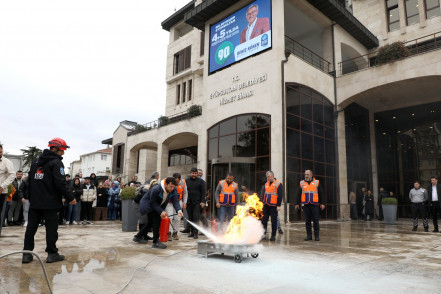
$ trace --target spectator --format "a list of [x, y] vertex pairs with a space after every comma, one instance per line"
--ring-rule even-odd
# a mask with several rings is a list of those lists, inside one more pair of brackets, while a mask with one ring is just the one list
[[90, 184], [94, 186], [96, 189], [98, 186], [98, 181], [95, 173], [91, 173], [90, 176]]
[[372, 221], [372, 220], [374, 217], [374, 197], [371, 190], [369, 190], [368, 189], [367, 194], [364, 199], [365, 203], [365, 220], [368, 221]]
[[20, 185], [19, 194], [20, 201], [22, 202], [23, 208], [23, 216], [25, 221], [24, 226], [25, 227], [27, 227], [28, 223], [28, 216], [30, 204], [29, 200], [28, 185], [28, 177], [26, 176], [23, 180], [22, 185]]
[[92, 221], [92, 206], [97, 194], [96, 187], [90, 183], [90, 179], [91, 178], [87, 177], [84, 179], [84, 183], [82, 186], [83, 194], [82, 192], [81, 199], [81, 214], [80, 221], [81, 219], [83, 225], [90, 224], [92, 224], [91, 219]]
[[136, 186], [138, 186], [142, 183], [138, 182], [138, 178], [137, 176], [133, 176], [132, 179], [128, 184], [131, 185], [132, 183]]
[[156, 172], [153, 172], [150, 178], [146, 181], [144, 185], [146, 185], [146, 186], [150, 184], [151, 181], [155, 179], [155, 180], [159, 180], [159, 172], [155, 171]]
[[[198, 171], [195, 167], [191, 169], [190, 177], [186, 180], [188, 195], [188, 199], [186, 205], [188, 216], [188, 220], [198, 225], [200, 214], [200, 209], [205, 207], [206, 185], [205, 181], [198, 177]], [[193, 237], [194, 239], [198, 239], [198, 231], [195, 227], [191, 226], [190, 231], [189, 237]]]
[[106, 220], [107, 220], [107, 205], [109, 194], [108, 192], [109, 188], [109, 184], [105, 182], [104, 187], [102, 183], [98, 183], [97, 196], [97, 203], [95, 213], [95, 221]]
[[119, 204], [117, 203], [120, 198], [119, 193], [120, 195], [121, 190], [119, 187], [119, 183], [120, 182], [116, 181], [112, 184], [112, 186], [109, 190], [109, 196], [107, 205], [108, 209], [107, 219], [110, 220], [116, 220], [117, 215], [117, 211], [119, 207]]
[[352, 190], [349, 195], [350, 211], [350, 216], [352, 220], [356, 220], [358, 219], [357, 206], [356, 199], [356, 195]]
[[80, 205], [81, 200], [81, 196], [83, 192], [80, 182], [79, 178], [75, 177], [74, 181], [73, 179], [73, 184], [71, 188], [74, 197], [77, 203], [78, 204], [69, 204], [68, 212], [67, 214], [66, 221], [67, 226], [71, 223], [75, 225], [77, 224], [76, 219], [77, 209], [81, 204]]
[[438, 216], [441, 212], [441, 208], [439, 198], [440, 200], [441, 194], [441, 184], [438, 183], [438, 181], [437, 177], [431, 177], [431, 185], [427, 188], [428, 194], [428, 201], [430, 209], [431, 209], [434, 228], [433, 232], [439, 232], [438, 223]]
[[378, 218], [381, 222], [384, 218], [383, 213], [382, 203], [382, 200], [383, 198], [387, 198], [388, 196], [387, 192], [385, 191], [383, 187], [381, 187], [379, 191], [380, 191], [378, 199], [379, 214], [379, 218]]
[[423, 187], [422, 189], [419, 181], [414, 181], [414, 188], [410, 190], [409, 195], [410, 200], [412, 203], [412, 209], [413, 227], [412, 231], [417, 231], [418, 223], [418, 213], [423, 219], [423, 224], [425, 232], [428, 232], [429, 227], [428, 225], [427, 212], [426, 208], [425, 203], [428, 199], [428, 192]]
[[19, 198], [19, 191], [20, 187], [22, 184], [22, 180], [23, 172], [20, 170], [16, 172], [16, 177], [12, 183], [13, 187], [12, 198], [10, 202], [10, 205], [8, 213], [8, 225], [13, 226], [17, 226], [21, 224], [18, 221], [20, 213], [22, 206], [22, 202]]

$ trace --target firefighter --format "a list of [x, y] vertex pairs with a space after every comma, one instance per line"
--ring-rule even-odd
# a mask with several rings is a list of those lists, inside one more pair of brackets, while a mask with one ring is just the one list
[[219, 220], [221, 228], [223, 228], [223, 222], [227, 216], [227, 221], [232, 219], [235, 213], [236, 203], [239, 199], [238, 184], [233, 181], [234, 177], [232, 173], [228, 173], [226, 179], [219, 182], [215, 192], [216, 207], [219, 209]]
[[267, 223], [271, 215], [271, 221], [272, 229], [270, 241], [275, 241], [275, 237], [277, 232], [277, 222], [278, 212], [281, 208], [281, 203], [284, 196], [283, 187], [282, 183], [275, 179], [273, 171], [267, 171], [266, 174], [267, 181], [262, 188], [260, 195], [261, 201], [264, 203], [263, 210], [262, 224], [265, 230], [265, 234], [264, 239], [266, 239]]
[[317, 181], [313, 176], [313, 172], [310, 170], [305, 170], [305, 180], [300, 181], [300, 186], [298, 192], [297, 203], [295, 206], [295, 210], [299, 209], [300, 201], [304, 213], [307, 236], [304, 240], [308, 241], [312, 240], [311, 220], [313, 221], [314, 229], [314, 233], [315, 241], [320, 241], [319, 234], [319, 219], [320, 209], [323, 210], [325, 209], [325, 205], [323, 203], [323, 191], [318, 179]]
[[[62, 162], [62, 156], [67, 148], [70, 148], [62, 138], [56, 138], [48, 142], [49, 149], [45, 149], [43, 152], [31, 165], [28, 178], [28, 192], [30, 204], [28, 219], [28, 224], [25, 235], [23, 250], [33, 251], [34, 247], [34, 237], [39, 225], [40, 221], [44, 219], [46, 228], [46, 252], [49, 254], [45, 262], [50, 263], [64, 260], [64, 256], [59, 254], [56, 246], [56, 242], [58, 238], [58, 217], [57, 213], [62, 206], [62, 196], [64, 196], [70, 204], [75, 205], [76, 201], [66, 181], [65, 176], [64, 166]], [[22, 258], [22, 263], [30, 263], [33, 259], [33, 255], [25, 253]]]

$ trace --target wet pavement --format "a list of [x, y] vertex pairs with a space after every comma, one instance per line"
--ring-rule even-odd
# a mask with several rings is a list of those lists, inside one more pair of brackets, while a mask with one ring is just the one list
[[[45, 265], [54, 293], [117, 293], [130, 279], [136, 268], [143, 267], [135, 272], [132, 281], [121, 293], [354, 293], [441, 293], [441, 233], [425, 233], [421, 227], [418, 232], [411, 232], [411, 220], [401, 220], [395, 225], [385, 225], [381, 222], [350, 221], [346, 222], [321, 221], [321, 242], [303, 241], [305, 234], [304, 223], [287, 224], [284, 235], [277, 235], [276, 242], [262, 241], [258, 258], [244, 258], [242, 263], [235, 263], [232, 255], [213, 255], [206, 258], [196, 254], [196, 241], [181, 233], [179, 241], [168, 242], [166, 250], [152, 249], [150, 244], [139, 244], [132, 242], [133, 232], [122, 232], [120, 222], [99, 222], [86, 226], [80, 225], [60, 226], [57, 247], [66, 257], [65, 261]], [[0, 293], [50, 293], [40, 264], [36, 259], [31, 264], [21, 264], [21, 254], [0, 258]], [[3, 229], [0, 239], [0, 256], [23, 248], [24, 227], [8, 227]], [[45, 261], [45, 229], [41, 227], [37, 232], [35, 252]]]

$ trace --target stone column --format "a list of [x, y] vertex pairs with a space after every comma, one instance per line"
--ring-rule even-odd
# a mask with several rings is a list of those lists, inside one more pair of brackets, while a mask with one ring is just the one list
[[172, 175], [168, 175], [168, 162], [169, 148], [167, 144], [158, 144], [157, 159], [157, 170], [159, 173], [160, 179], [164, 179], [166, 177]]
[[420, 22], [420, 28], [424, 28], [426, 25], [426, 18], [425, 5], [424, 0], [418, 0], [418, 6]]
[[400, 20], [400, 30], [401, 34], [405, 34], [406, 33], [407, 23], [405, 5], [405, 0], [398, 0], [398, 5]]
[[348, 190], [347, 171], [346, 145], [345, 130], [345, 116], [344, 111], [340, 111], [338, 114], [336, 129], [337, 127], [338, 139], [337, 145], [338, 157], [338, 162], [337, 162], [339, 169], [337, 176], [337, 180], [339, 184], [340, 190], [340, 202], [336, 204], [340, 206], [340, 212], [338, 216], [337, 216], [339, 220], [350, 220], [350, 207], [349, 207], [347, 191]]
[[[369, 110], [370, 141], [371, 156], [372, 176], [372, 191], [374, 195], [374, 201], [378, 206], [378, 195], [379, 191], [378, 180], [377, 161], [376, 154], [376, 147], [375, 126], [374, 112]], [[377, 207], [377, 211], [378, 213], [378, 209]]]

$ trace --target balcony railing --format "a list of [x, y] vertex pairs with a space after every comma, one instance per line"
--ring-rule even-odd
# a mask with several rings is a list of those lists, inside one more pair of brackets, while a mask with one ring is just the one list
[[202, 107], [198, 105], [192, 105], [187, 111], [175, 114], [171, 116], [165, 117], [167, 116], [162, 116], [157, 120], [143, 124], [138, 124], [135, 129], [128, 133], [128, 136], [134, 135], [143, 132], [153, 129], [159, 128], [164, 126], [178, 122], [198, 116], [202, 115]]
[[315, 67], [326, 73], [329, 73], [331, 68], [331, 63], [327, 61], [318, 55], [302, 45], [296, 41], [285, 35], [285, 49], [289, 50], [295, 55]]
[[[409, 41], [403, 43], [409, 50], [411, 54], [408, 57], [436, 50], [441, 48], [441, 32], [438, 32]], [[378, 64], [376, 58], [378, 51], [377, 51], [348, 60], [339, 63], [339, 71], [340, 75], [348, 74], [349, 73], [368, 68], [377, 66]]]

